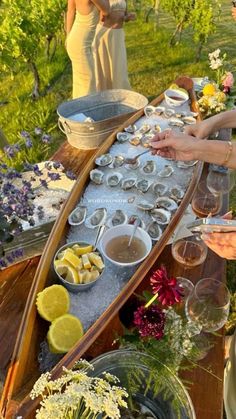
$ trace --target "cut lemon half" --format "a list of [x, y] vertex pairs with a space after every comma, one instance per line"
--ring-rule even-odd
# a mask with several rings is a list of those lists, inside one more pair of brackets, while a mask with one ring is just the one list
[[41, 292], [40, 291], [37, 295], [36, 303], [37, 309], [41, 317], [50, 322], [59, 317], [63, 315], [69, 311], [70, 304], [70, 300], [68, 291], [61, 285], [53, 285], [46, 288]]
[[48, 341], [49, 345], [50, 351], [54, 353], [66, 353], [80, 340], [83, 335], [83, 327], [80, 320], [76, 317], [70, 314], [66, 314], [54, 320], [50, 326], [47, 336]]

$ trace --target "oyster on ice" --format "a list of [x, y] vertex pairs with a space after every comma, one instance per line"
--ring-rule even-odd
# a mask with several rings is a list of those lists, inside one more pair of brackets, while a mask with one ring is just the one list
[[132, 188], [134, 185], [135, 187], [136, 181], [138, 179], [134, 178], [127, 178], [123, 179], [123, 180], [121, 184], [121, 188], [124, 190], [127, 190]]
[[106, 182], [108, 186], [113, 187], [118, 186], [123, 177], [124, 176], [120, 173], [118, 172], [114, 172], [110, 174], [109, 174], [106, 179]]
[[99, 166], [106, 166], [112, 163], [113, 159], [113, 157], [108, 153], [103, 155], [102, 155], [95, 159], [95, 163]]
[[87, 211], [87, 207], [85, 206], [77, 206], [70, 214], [68, 218], [68, 223], [73, 226], [79, 225], [83, 223], [86, 217]]
[[150, 105], [149, 105], [145, 107], [144, 108], [144, 112], [146, 116], [146, 117], [150, 117], [152, 115], [156, 112], [156, 108], [154, 106]]
[[188, 125], [194, 124], [196, 123], [196, 119], [192, 116], [184, 116], [182, 119], [182, 121], [186, 124], [190, 124]]
[[157, 223], [161, 225], [165, 225], [168, 224], [171, 218], [171, 212], [165, 209], [161, 208], [156, 208], [152, 210], [150, 214], [151, 214], [152, 219], [157, 222]]
[[144, 193], [147, 192], [152, 183], [153, 182], [151, 182], [146, 179], [141, 179], [136, 182], [136, 188], [140, 191]]
[[165, 195], [168, 189], [169, 188], [165, 185], [159, 182], [154, 182], [152, 186], [152, 190], [155, 195], [160, 196]]
[[154, 204], [151, 203], [145, 200], [141, 200], [143, 201], [139, 201], [137, 204], [137, 207], [142, 210], [145, 211], [149, 211], [153, 209], [154, 208]]
[[195, 165], [198, 161], [197, 160], [195, 161], [179, 161], [177, 162], [177, 166], [178, 168], [187, 169]]
[[144, 124], [139, 128], [138, 132], [139, 130], [139, 133], [144, 134], [145, 134], [150, 131], [151, 127], [149, 124]]
[[182, 127], [184, 126], [184, 123], [181, 119], [177, 118], [173, 118], [175, 117], [169, 119], [169, 126], [173, 126]]
[[101, 170], [95, 169], [94, 169], [90, 171], [90, 178], [95, 184], [99, 184], [98, 185], [103, 183], [104, 174]]
[[113, 227], [118, 225], [125, 224], [127, 222], [128, 218], [127, 216], [122, 210], [118, 209], [119, 210], [116, 210], [114, 214], [108, 219], [107, 224], [108, 227]]
[[126, 167], [128, 169], [135, 170], [139, 167], [141, 162], [140, 163], [140, 159], [137, 158], [135, 162], [136, 163], [131, 164], [127, 164]]
[[155, 203], [156, 207], [159, 208], [163, 208], [169, 211], [175, 211], [178, 207], [176, 201], [170, 198], [164, 196], [157, 198], [157, 199]]
[[118, 155], [119, 156], [115, 156], [113, 159], [113, 164], [112, 164], [114, 168], [122, 166], [124, 164], [125, 158], [124, 156]]
[[152, 221], [147, 227], [147, 232], [150, 236], [152, 240], [157, 241], [159, 240], [162, 234], [162, 231], [157, 221]]
[[116, 136], [118, 142], [123, 143], [127, 141], [131, 138], [131, 134], [130, 134], [126, 132], [118, 132]]
[[144, 164], [142, 168], [141, 169], [142, 173], [146, 174], [147, 175], [151, 175], [155, 173], [156, 169], [156, 162], [155, 164], [154, 160], [147, 160]]
[[175, 111], [173, 109], [169, 108], [165, 109], [163, 113], [166, 118], [169, 118], [174, 116], [175, 115]]
[[165, 111], [165, 107], [163, 106], [157, 106], [155, 109], [155, 113], [158, 115], [160, 115]]
[[178, 187], [173, 187], [169, 189], [168, 194], [172, 199], [178, 202], [179, 201], [182, 199], [185, 193], [184, 190]]
[[164, 178], [171, 176], [174, 171], [173, 167], [170, 165], [165, 165], [163, 169], [159, 172], [158, 171], [158, 176]]
[[133, 133], [138, 130], [137, 129], [136, 125], [132, 124], [124, 128], [125, 131], [129, 133]]
[[134, 137], [129, 140], [129, 142], [131, 145], [138, 146], [140, 144], [141, 140], [141, 136], [139, 135], [138, 137], [138, 135]]
[[95, 228], [99, 226], [104, 224], [106, 219], [107, 213], [107, 212], [106, 208], [98, 208], [86, 219], [85, 223], [86, 227], [91, 228]]
[[146, 227], [144, 222], [138, 215], [135, 214], [131, 215], [128, 219], [128, 224], [134, 224], [137, 219], [141, 220], [140, 221], [140, 227], [144, 229], [146, 228], [144, 227]]

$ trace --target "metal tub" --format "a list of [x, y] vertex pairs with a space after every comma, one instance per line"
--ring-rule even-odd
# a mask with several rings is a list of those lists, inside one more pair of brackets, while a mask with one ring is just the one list
[[[108, 90], [91, 95], [61, 103], [57, 110], [59, 117], [58, 123], [61, 130], [66, 136], [70, 144], [75, 147], [81, 149], [97, 149], [105, 139], [127, 119], [135, 112], [147, 105], [148, 101], [146, 97], [138, 93], [132, 91], [120, 89]], [[78, 121], [83, 117], [84, 121]]]

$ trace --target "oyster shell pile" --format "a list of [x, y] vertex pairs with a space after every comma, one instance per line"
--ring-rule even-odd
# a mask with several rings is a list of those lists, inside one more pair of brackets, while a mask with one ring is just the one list
[[86, 219], [85, 223], [86, 227], [91, 228], [93, 228], [92, 229], [104, 224], [106, 219], [107, 213], [107, 212], [106, 208], [98, 208]]
[[151, 211], [151, 215], [152, 219], [158, 223], [160, 225], [164, 225], [168, 224], [171, 218], [171, 212], [165, 209], [161, 208], [156, 208], [152, 210]]
[[175, 211], [178, 207], [176, 201], [168, 197], [165, 196], [157, 198], [156, 203], [155, 201], [155, 206], [158, 208], [163, 208], [169, 211]]
[[180, 119], [175, 117], [171, 118], [169, 120], [169, 126], [173, 126], [182, 127], [184, 126], [184, 122]]
[[162, 232], [162, 231], [157, 221], [152, 221], [147, 227], [147, 231], [150, 236], [152, 240], [157, 241], [161, 238]]
[[137, 131], [137, 129], [136, 125], [132, 124], [124, 128], [125, 131], [129, 133], [133, 133], [132, 134], [136, 131]]

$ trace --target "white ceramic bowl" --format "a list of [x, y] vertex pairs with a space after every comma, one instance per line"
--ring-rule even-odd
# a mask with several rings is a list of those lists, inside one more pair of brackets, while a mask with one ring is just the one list
[[137, 229], [135, 235], [138, 239], [142, 240], [145, 245], [146, 249], [145, 255], [141, 258], [136, 261], [132, 262], [123, 263], [112, 259], [106, 254], [106, 246], [113, 238], [125, 235], [131, 236], [134, 229], [134, 225], [122, 224], [124, 225], [119, 225], [111, 228], [105, 232], [100, 241], [100, 246], [102, 254], [110, 261], [116, 265], [121, 266], [133, 266], [139, 263], [145, 259], [151, 251], [152, 247], [152, 241], [150, 235], [146, 231], [139, 227]]
[[168, 106], [180, 106], [184, 104], [189, 98], [187, 91], [186, 93], [182, 91], [173, 89], [167, 89], [164, 93], [165, 100]]

